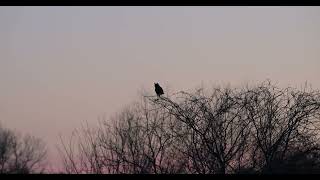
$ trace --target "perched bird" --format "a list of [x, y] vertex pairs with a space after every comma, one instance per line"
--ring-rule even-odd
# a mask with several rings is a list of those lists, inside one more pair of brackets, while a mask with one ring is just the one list
[[160, 95], [164, 94], [163, 90], [158, 83], [154, 83], [155, 89], [155, 91], [158, 97], [160, 97]]

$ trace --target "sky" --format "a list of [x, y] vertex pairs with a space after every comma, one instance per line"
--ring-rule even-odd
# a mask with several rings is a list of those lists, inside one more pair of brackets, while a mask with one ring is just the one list
[[281, 86], [290, 86], [297, 87], [307, 81], [314, 88], [320, 88], [320, 7], [287, 7], [281, 6], [261, 7], [247, 6], [235, 7], [164, 7], [141, 7], [109, 6], [100, 7], [88, 6], [44, 7], [38, 6], [16, 7], [2, 6], [0, 10], [0, 124], [21, 133], [27, 133], [43, 139], [48, 146], [50, 163], [59, 164], [59, 160], [56, 146], [60, 144], [59, 136], [68, 137], [75, 128], [79, 128], [86, 121], [90, 124], [96, 125], [100, 117], [110, 117], [125, 106], [138, 99], [141, 91], [154, 92], [154, 82], [159, 82], [165, 92], [173, 93], [182, 90], [188, 91], [200, 85], [226, 84], [237, 85], [260, 82], [269, 79]]

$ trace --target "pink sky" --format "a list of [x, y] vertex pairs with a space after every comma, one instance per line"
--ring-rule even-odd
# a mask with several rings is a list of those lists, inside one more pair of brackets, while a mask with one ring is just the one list
[[54, 164], [58, 163], [56, 147], [59, 142], [59, 134], [68, 137], [73, 129], [78, 128], [86, 121], [93, 125], [97, 123], [98, 117], [108, 117], [139, 97], [139, 92], [143, 89], [153, 94], [153, 82], [159, 82], [165, 91], [174, 92], [180, 90], [190, 90], [203, 83], [207, 85], [231, 83], [235, 85], [266, 80], [268, 78], [282, 86], [292, 85], [297, 87], [307, 81], [315, 88], [320, 88], [319, 74], [320, 58], [320, 7], [0, 7], [0, 122], [7, 127], [23, 133], [28, 133], [44, 139], [50, 151], [50, 161]]

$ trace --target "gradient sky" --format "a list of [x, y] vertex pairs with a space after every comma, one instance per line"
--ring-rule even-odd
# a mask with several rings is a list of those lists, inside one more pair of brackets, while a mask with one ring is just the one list
[[208, 85], [229, 83], [235, 85], [266, 80], [268, 78], [282, 86], [298, 86], [307, 81], [315, 88], [320, 88], [320, 7], [80, 7], [0, 7], [0, 123], [19, 132], [32, 134], [45, 140], [50, 150], [52, 162], [57, 163], [55, 146], [59, 143], [58, 135], [69, 136], [73, 129], [78, 128], [86, 121], [94, 125], [98, 118], [104, 116], [108, 117], [138, 98], [139, 92], [143, 90], [153, 93], [153, 82], [159, 82], [165, 91], [174, 92], [180, 90], [190, 90], [203, 83]]

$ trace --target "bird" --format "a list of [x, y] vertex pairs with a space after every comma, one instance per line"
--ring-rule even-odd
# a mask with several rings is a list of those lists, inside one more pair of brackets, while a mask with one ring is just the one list
[[158, 83], [154, 83], [155, 89], [155, 91], [158, 97], [159, 97], [163, 94], [164, 94], [163, 90]]

